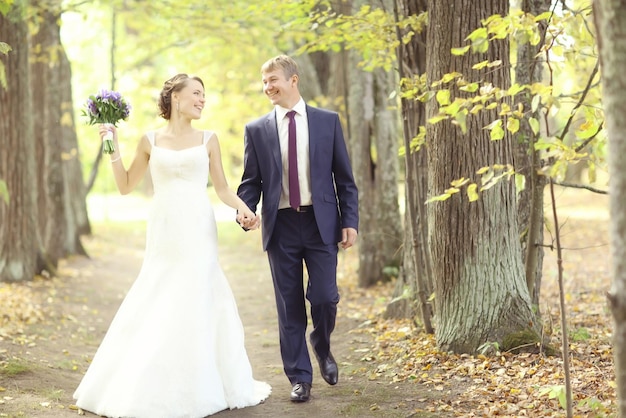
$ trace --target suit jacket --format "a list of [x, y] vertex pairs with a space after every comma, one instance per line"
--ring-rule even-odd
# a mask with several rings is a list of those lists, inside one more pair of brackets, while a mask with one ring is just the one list
[[[307, 105], [306, 109], [309, 129], [309, 150], [311, 189], [315, 218], [322, 239], [325, 244], [341, 242], [341, 229], [350, 227], [358, 230], [358, 194], [339, 118], [337, 113]], [[279, 138], [275, 110], [246, 125], [244, 141], [244, 171], [238, 193], [241, 199], [255, 212], [262, 195], [262, 222], [263, 248], [266, 249], [273, 233], [279, 204], [282, 182], [282, 167]]]

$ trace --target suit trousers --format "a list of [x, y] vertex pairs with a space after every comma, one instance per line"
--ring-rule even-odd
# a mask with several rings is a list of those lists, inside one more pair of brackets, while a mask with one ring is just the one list
[[[272, 237], [267, 248], [267, 252], [274, 285], [279, 327], [280, 349], [285, 373], [292, 384], [301, 382], [312, 383], [312, 367], [306, 341], [307, 315], [305, 298], [310, 302], [313, 327], [311, 334], [311, 343], [316, 355], [322, 358], [327, 357], [330, 349], [330, 337], [335, 325], [339, 296], [336, 279], [338, 247], [337, 243], [329, 245], [323, 243], [315, 219], [314, 211], [304, 212], [297, 212], [291, 209], [280, 209], [278, 213]], [[305, 293], [304, 274], [303, 265], [306, 265], [308, 276]]]

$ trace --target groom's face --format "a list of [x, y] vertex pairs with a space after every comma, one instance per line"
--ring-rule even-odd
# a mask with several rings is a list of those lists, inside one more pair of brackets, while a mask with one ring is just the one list
[[298, 79], [298, 75], [286, 76], [282, 69], [275, 70], [262, 73], [263, 90], [273, 105], [278, 105], [289, 110], [296, 104], [299, 99], [299, 93], [297, 85]]

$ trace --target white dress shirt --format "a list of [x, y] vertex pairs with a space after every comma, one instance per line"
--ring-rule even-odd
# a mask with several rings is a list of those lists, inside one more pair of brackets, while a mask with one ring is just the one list
[[290, 207], [289, 200], [289, 178], [288, 155], [288, 134], [289, 118], [285, 115], [291, 110], [295, 110], [297, 152], [298, 174], [301, 206], [305, 206], [312, 205], [312, 201], [310, 181], [309, 137], [309, 133], [305, 102], [301, 98], [292, 109], [287, 109], [280, 106], [275, 106], [278, 131], [279, 136], [281, 157], [283, 169], [282, 174], [282, 190], [279, 205], [279, 209]]

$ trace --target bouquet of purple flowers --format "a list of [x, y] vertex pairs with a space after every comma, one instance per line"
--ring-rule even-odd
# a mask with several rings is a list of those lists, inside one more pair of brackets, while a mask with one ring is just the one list
[[[121, 120], [126, 120], [130, 113], [131, 107], [129, 103], [123, 98], [119, 92], [106, 90], [102, 89], [97, 95], [90, 95], [83, 110], [83, 116], [88, 116], [88, 125], [101, 124], [111, 124], [114, 126]], [[103, 139], [103, 152], [109, 154], [114, 152], [113, 134], [109, 131]]]

